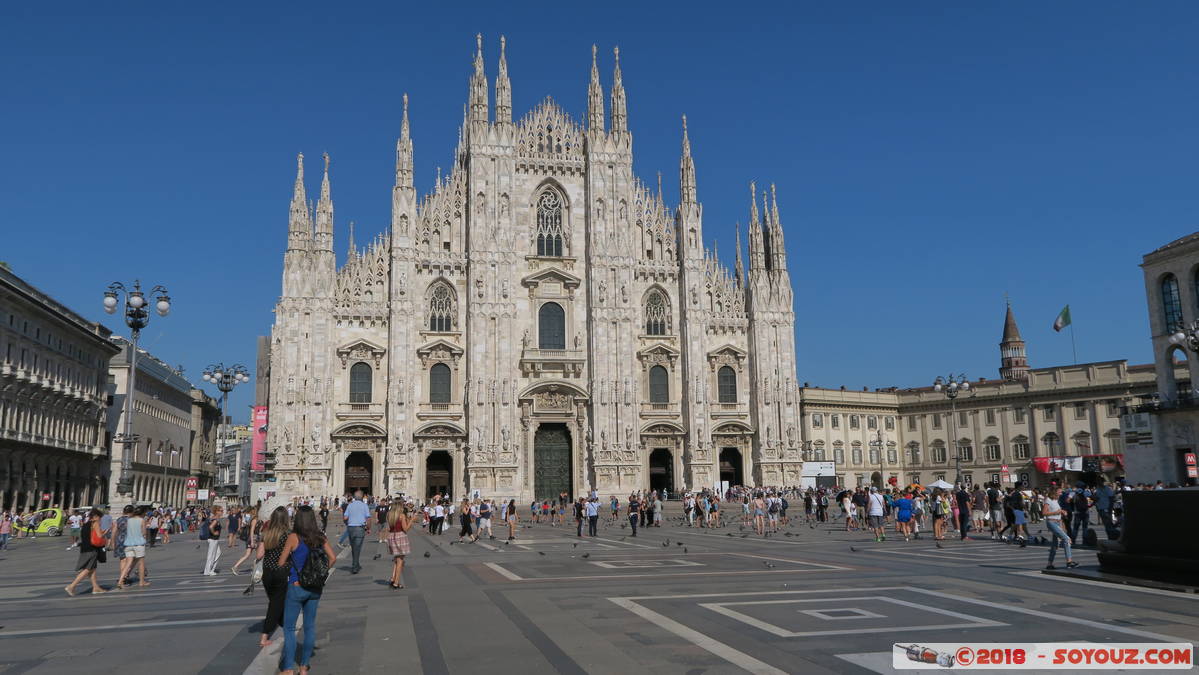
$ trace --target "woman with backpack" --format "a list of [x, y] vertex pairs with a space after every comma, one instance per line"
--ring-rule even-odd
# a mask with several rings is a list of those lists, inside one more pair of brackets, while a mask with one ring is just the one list
[[[336, 555], [331, 545], [318, 526], [316, 516], [311, 506], [303, 505], [296, 510], [293, 532], [287, 536], [280, 558], [280, 567], [288, 571], [288, 583], [284, 609], [284, 643], [280, 672], [294, 675], [297, 664], [301, 675], [308, 672], [310, 660], [314, 650], [317, 631], [316, 616], [325, 581], [336, 560]], [[302, 612], [304, 620], [304, 636], [300, 657], [296, 661], [296, 622]]]

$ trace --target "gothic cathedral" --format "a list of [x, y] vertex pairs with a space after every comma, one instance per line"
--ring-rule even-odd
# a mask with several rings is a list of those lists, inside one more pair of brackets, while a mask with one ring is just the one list
[[719, 484], [799, 485], [801, 472], [792, 290], [774, 186], [758, 201], [751, 183], [747, 270], [743, 266], [739, 232], [735, 269], [731, 272], [705, 247], [695, 168], [683, 118], [679, 205], [673, 208], [632, 173], [632, 147], [618, 49], [607, 114], [593, 47], [586, 125], [576, 122], [548, 98], [515, 123], [502, 37], [492, 110], [479, 37], [466, 113], [452, 170], [419, 200], [415, 191], [407, 96], [397, 145], [390, 231], [361, 250], [350, 240], [348, 259], [338, 268], [333, 247], [334, 216], [327, 155], [316, 209], [307, 202], [301, 154], [291, 206], [281, 294], [272, 331], [269, 441], [281, 494], [332, 495], [358, 488], [375, 495], [480, 494], [523, 502], [560, 493], [622, 495], [641, 489], [698, 489]]

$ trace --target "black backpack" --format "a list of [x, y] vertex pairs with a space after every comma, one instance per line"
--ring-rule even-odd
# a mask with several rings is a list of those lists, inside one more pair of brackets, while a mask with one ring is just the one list
[[329, 573], [329, 561], [323, 546], [315, 548], [310, 547], [308, 555], [302, 568], [297, 575], [300, 586], [306, 590], [317, 593], [322, 592]]

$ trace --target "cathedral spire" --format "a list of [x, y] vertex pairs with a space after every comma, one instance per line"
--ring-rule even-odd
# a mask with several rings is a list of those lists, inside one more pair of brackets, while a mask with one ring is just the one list
[[330, 157], [326, 151], [323, 155], [324, 163], [324, 170], [320, 192], [320, 197], [316, 209], [316, 217], [314, 241], [316, 250], [332, 251], [333, 227], [333, 204], [331, 198], [329, 174]]
[[623, 85], [619, 56], [619, 46], [614, 48], [615, 64], [611, 99], [612, 133], [622, 135], [627, 133], [627, 108], [625, 92]]
[[405, 92], [402, 98], [403, 104], [403, 109], [401, 125], [401, 133], [396, 145], [396, 171], [395, 188], [413, 188], [414, 184], [413, 167], [413, 147], [410, 135], [410, 125], [408, 113], [408, 96]]
[[497, 78], [495, 86], [496, 114], [496, 124], [510, 125], [512, 121], [511, 85], [509, 79], [506, 55], [506, 37], [500, 36], [500, 53]]
[[289, 213], [289, 226], [288, 249], [307, 249], [311, 240], [311, 223], [306, 203], [307, 199], [305, 195], [303, 153], [298, 153], [297, 158], [297, 171]]
[[766, 269], [766, 256], [763, 245], [762, 236], [762, 225], [759, 219], [759, 214], [756, 199], [756, 183], [751, 181], [750, 185], [751, 193], [751, 200], [750, 221], [748, 227], [750, 264], [750, 271], [762, 270]]
[[1009, 301], [1007, 305], [1002, 339], [1000, 344], [1001, 354], [1001, 360], [1000, 377], [1006, 381], [1027, 380], [1029, 370], [1026, 351], [1026, 346], [1021, 336]]
[[786, 270], [786, 255], [783, 232], [779, 216], [775, 184], [771, 182], [770, 191], [771, 204], [770, 209], [770, 231], [771, 241], [770, 248], [772, 256], [772, 270]]
[[592, 60], [588, 93], [588, 130], [592, 132], [603, 133], [605, 128], [605, 115], [603, 94], [599, 76], [596, 58], [597, 54], [597, 46], [592, 44]]
[[357, 255], [357, 250], [354, 235], [354, 221], [350, 221], [349, 226], [349, 237], [347, 251], [347, 261], [348, 261]]
[[735, 237], [736, 245], [735, 268], [736, 279], [739, 286], [743, 285], [744, 281], [744, 271], [742, 257], [742, 247], [740, 237], [739, 222], [735, 224]]
[[693, 204], [697, 201], [695, 168], [692, 156], [687, 127], [687, 117], [682, 115], [682, 156], [680, 162], [680, 193], [681, 203], [688, 204]]
[[471, 79], [470, 88], [469, 115], [472, 126], [481, 125], [485, 127], [489, 119], [488, 104], [488, 95], [482, 50], [482, 34], [476, 34], [477, 48], [474, 60], [474, 72]]

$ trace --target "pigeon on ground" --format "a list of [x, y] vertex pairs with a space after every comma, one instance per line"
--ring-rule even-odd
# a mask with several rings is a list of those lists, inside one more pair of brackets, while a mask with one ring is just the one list
[[545, 556], [547, 554], [543, 551], [538, 551], [539, 555]]
[[942, 549], [943, 547], [943, 546], [940, 542], [936, 542], [935, 546], [936, 546], [937, 549]]
[[684, 547], [683, 551], [685, 555], [686, 554], [688, 553], [688, 549], [685, 547]]
[[572, 544], [572, 548], [577, 548], [577, 542]]
[[851, 552], [857, 552], [857, 548], [851, 545], [850, 548]]
[[775, 565], [768, 561], [767, 561], [765, 562], [764, 563], [765, 567], [772, 569], [776, 567]]
[[746, 534], [741, 534], [740, 537], [742, 538], [746, 538], [750, 535]]
[[662, 542], [662, 544], [663, 547], [667, 547], [669, 546], [669, 542], [667, 541]]
[[509, 541], [505, 541], [505, 546], [510, 545], [511, 542]]
[[621, 524], [621, 528], [624, 529], [627, 527], [627, 524], [622, 522]]
[[679, 546], [683, 546], [683, 543], [681, 542], [676, 542], [676, 545]]
[[431, 553], [429, 551], [425, 551], [427, 552], [424, 552], [424, 557], [427, 558], [431, 557]]
[[733, 533], [729, 532], [725, 534], [727, 535], [725, 536], [732, 537], [735, 535]]
[[590, 557], [590, 553], [589, 552], [585, 552], [582, 556], [584, 558], [588, 558]]

